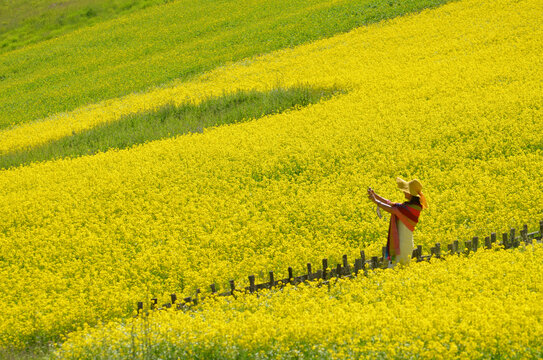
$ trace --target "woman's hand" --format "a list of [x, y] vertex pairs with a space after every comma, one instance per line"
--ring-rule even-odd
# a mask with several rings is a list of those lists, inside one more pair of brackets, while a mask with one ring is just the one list
[[394, 213], [394, 206], [389, 200], [385, 199], [380, 196], [376, 194], [372, 188], [368, 188], [367, 193], [368, 191], [368, 197], [370, 200], [378, 205], [378, 207], [390, 213]]

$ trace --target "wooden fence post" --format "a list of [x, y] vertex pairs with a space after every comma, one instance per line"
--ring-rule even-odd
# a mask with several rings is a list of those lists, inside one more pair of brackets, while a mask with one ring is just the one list
[[441, 258], [441, 245], [440, 243], [436, 243], [435, 248], [436, 246], [436, 254], [438, 258]]
[[497, 234], [494, 232], [492, 232], [491, 235], [491, 242], [492, 244], [496, 243], [497, 239]]
[[154, 310], [157, 308], [157, 298], [152, 298], [151, 301], [151, 309]]
[[211, 284], [210, 287], [212, 294], [216, 293], [217, 292], [216, 287], [216, 285], [215, 284]]
[[490, 249], [492, 248], [492, 244], [491, 239], [490, 237], [485, 237], [485, 247], [486, 249]]
[[522, 227], [522, 229], [520, 231], [520, 235], [519, 246], [521, 241], [524, 242], [524, 245], [528, 245], [528, 225], [524, 224]]
[[459, 241], [457, 240], [456, 239], [453, 243], [453, 251], [456, 255], [457, 254], [460, 252], [459, 247]]
[[[412, 259], [416, 259], [417, 262], [419, 262], [421, 258], [422, 250], [422, 246], [420, 245], [418, 245], [417, 248], [413, 249], [412, 254]], [[420, 255], [419, 253], [420, 251]]]
[[453, 244], [448, 244], [448, 251], [451, 256], [454, 252], [454, 248]]
[[253, 275], [248, 276], [250, 285], [249, 287], [250, 293], [254, 293], [255, 291], [255, 276]]
[[520, 233], [522, 241], [523, 241], [526, 246], [528, 243], [528, 227], [525, 223], [525, 225], [523, 225], [523, 228]]
[[358, 258], [359, 259], [355, 259], [354, 271], [357, 276], [358, 274], [358, 273], [362, 268], [363, 270], [363, 264], [362, 259]]
[[347, 254], [343, 255], [343, 275], [347, 276], [350, 275], [350, 267], [348, 263]]
[[274, 275], [273, 271], [270, 271], [269, 274], [270, 284], [269, 282], [270, 289], [275, 285], [274, 276]]
[[293, 271], [292, 267], [289, 267], [288, 270], [288, 282], [291, 284], [293, 284]]
[[504, 249], [508, 249], [509, 247], [509, 237], [508, 233], [503, 233], [502, 236], [502, 244], [504, 247]]
[[510, 239], [509, 243], [510, 247], [516, 247], [516, 241], [515, 236], [516, 238], [515, 232], [516, 234], [516, 229], [514, 228], [513, 227], [510, 231]]
[[177, 301], [177, 297], [176, 294], [172, 294], [170, 295], [171, 299], [171, 304], [174, 305], [175, 305], [176, 301]]
[[338, 263], [337, 266], [336, 271], [336, 275], [337, 279], [341, 278], [342, 274], [342, 268], [341, 264]]
[[140, 312], [143, 312], [143, 301], [142, 303], [141, 301], [137, 303], [137, 313], [139, 316]]
[[474, 252], [478, 252], [477, 251], [479, 247], [479, 237], [475, 236], [474, 238], [473, 236], [472, 243], [472, 249]]
[[312, 268], [311, 263], [307, 263], [307, 278], [308, 280], [312, 280], [313, 276], [312, 272]]
[[540, 224], [539, 235], [540, 240], [543, 240], [543, 220], [541, 220], [539, 226]]
[[327, 259], [322, 259], [322, 276], [323, 280], [326, 280], [327, 275], [328, 261]]
[[363, 250], [360, 251], [362, 265], [363, 265], [362, 267], [364, 270], [365, 266], [364, 267], [366, 260], [365, 254]]

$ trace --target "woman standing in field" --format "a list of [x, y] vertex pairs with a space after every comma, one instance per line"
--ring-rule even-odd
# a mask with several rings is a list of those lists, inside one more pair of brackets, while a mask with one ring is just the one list
[[405, 197], [407, 201], [400, 203], [394, 203], [378, 195], [370, 187], [368, 190], [369, 199], [375, 203], [381, 208], [391, 214], [386, 251], [385, 257], [395, 265], [398, 263], [405, 265], [409, 263], [414, 249], [413, 232], [418, 220], [421, 210], [428, 208], [426, 200], [422, 192], [422, 185], [418, 179], [407, 182], [398, 177], [396, 180], [399, 189], [404, 192]]

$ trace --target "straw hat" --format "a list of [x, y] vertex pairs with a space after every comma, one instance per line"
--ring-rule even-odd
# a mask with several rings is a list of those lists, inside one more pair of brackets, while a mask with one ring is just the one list
[[422, 185], [418, 179], [415, 179], [408, 182], [400, 178], [395, 179], [397, 180], [398, 188], [404, 192], [413, 195], [411, 196], [416, 196], [420, 197], [420, 201], [423, 209], [427, 209], [428, 205], [427, 201], [422, 191]]
[[422, 185], [418, 179], [415, 179], [408, 182], [400, 178], [396, 179], [398, 186], [398, 188], [404, 192], [411, 194], [413, 196], [420, 196], [420, 192], [422, 191]]

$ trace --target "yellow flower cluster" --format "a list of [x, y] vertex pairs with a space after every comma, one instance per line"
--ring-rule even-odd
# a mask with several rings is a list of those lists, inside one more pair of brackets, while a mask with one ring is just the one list
[[[191, 82], [102, 104], [37, 124], [0, 132], [0, 153], [61, 137], [102, 122], [118, 119], [121, 114], [188, 98], [196, 103], [208, 96], [244, 89], [262, 89], [306, 83], [311, 86], [337, 86], [349, 92], [311, 106], [249, 122], [145, 144], [130, 149], [0, 171], [0, 309], [0, 345], [19, 345], [54, 338], [79, 326], [128, 315], [137, 302], [157, 295], [163, 303], [171, 292], [187, 293], [214, 283], [224, 288], [228, 279], [236, 279], [241, 286], [249, 273], [262, 282], [270, 269], [283, 278], [289, 265], [298, 275], [309, 261], [316, 265], [326, 256], [332, 266], [345, 254], [353, 260], [362, 247], [368, 255], [379, 255], [386, 240], [387, 221], [378, 219], [365, 191], [368, 186], [394, 201], [403, 201], [393, 179], [419, 177], [431, 208], [422, 215], [415, 233], [415, 243], [424, 245], [424, 251], [437, 242], [445, 243], [507, 230], [527, 222], [532, 228], [543, 216], [542, 163], [543, 32], [541, 16], [543, 5], [539, 0], [506, 1], [463, 0], [435, 9], [358, 29], [332, 38], [219, 69]], [[340, 314], [341, 305], [332, 319], [344, 324], [352, 320]], [[314, 307], [306, 317], [316, 316]], [[386, 320], [372, 318], [375, 324]]]
[[70, 334], [55, 355], [67, 359], [108, 359], [145, 358], [146, 354], [159, 358], [208, 358], [212, 353], [223, 359], [245, 355], [249, 358], [303, 358], [368, 358], [472, 359], [497, 357], [510, 359], [540, 358], [543, 354], [543, 325], [540, 320], [543, 315], [543, 307], [539, 305], [543, 299], [543, 244], [504, 251], [481, 251], [466, 257], [451, 256], [445, 261], [434, 259], [429, 263], [417, 263], [405, 268], [378, 270], [352, 280], [341, 280], [331, 286], [318, 287], [316, 283], [295, 288], [288, 286], [281, 291], [264, 291], [257, 296], [245, 294], [236, 298], [218, 298], [206, 300], [196, 311], [152, 311], [149, 316], [110, 322], [102, 326]]

